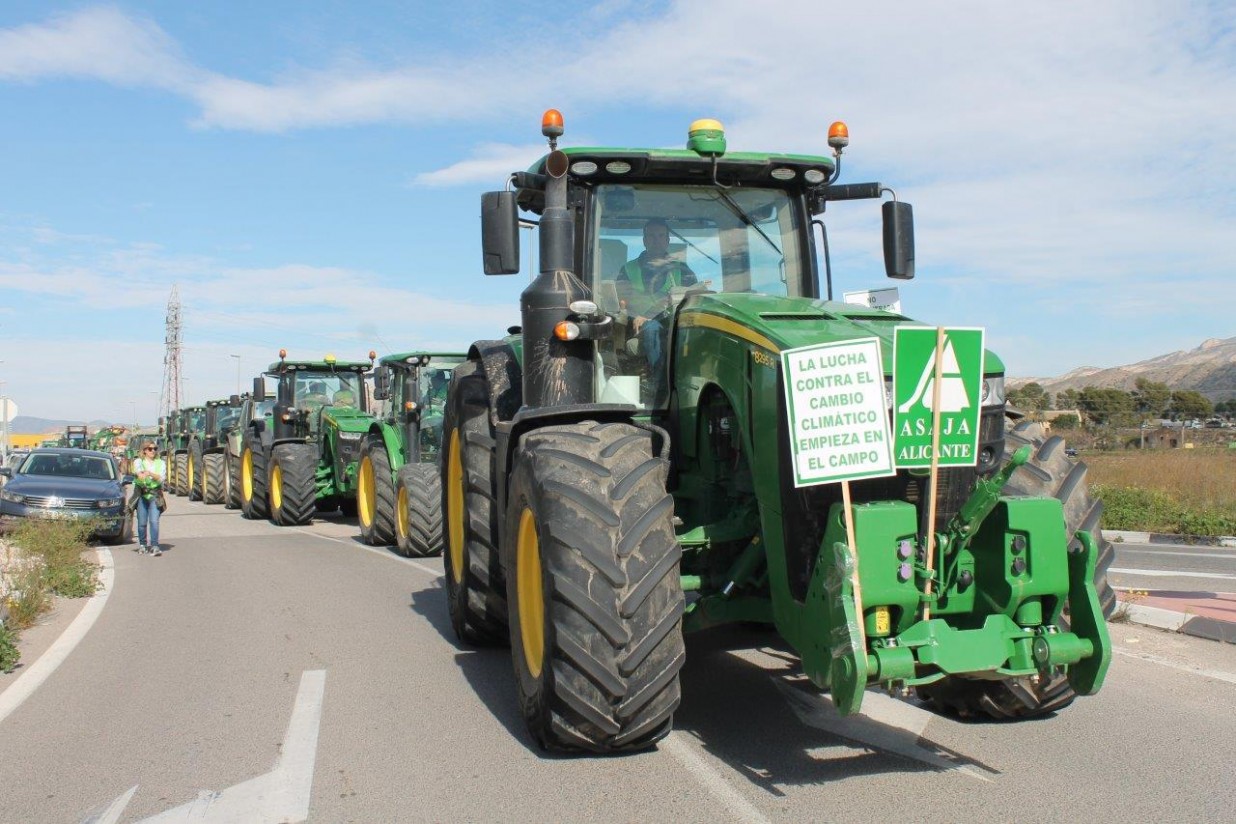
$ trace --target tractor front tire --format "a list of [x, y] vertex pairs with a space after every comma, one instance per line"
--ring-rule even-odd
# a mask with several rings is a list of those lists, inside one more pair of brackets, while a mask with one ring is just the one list
[[259, 520], [267, 518], [269, 514], [269, 508], [267, 476], [267, 458], [259, 438], [255, 435], [244, 438], [240, 463], [242, 514], [245, 518]]
[[467, 362], [454, 369], [443, 423], [442, 508], [446, 524], [446, 550], [444, 564], [449, 615], [456, 637], [465, 644], [504, 644], [508, 641], [506, 587], [498, 552], [496, 498], [494, 475], [496, 443], [490, 418], [488, 394], [484, 375], [474, 362]]
[[587, 423], [546, 426], [525, 436], [516, 453], [506, 516], [504, 557], [510, 559], [507, 580], [512, 652], [522, 712], [531, 735], [544, 749], [606, 753], [647, 749], [669, 733], [680, 698], [679, 672], [685, 659], [682, 623], [684, 600], [680, 577], [680, 549], [673, 530], [673, 500], [666, 490], [668, 462], [653, 453], [651, 432], [627, 423]]
[[[1021, 446], [1030, 445], [1033, 451], [1030, 460], [1014, 472], [1004, 490], [1003, 495], [1023, 497], [1050, 496], [1062, 501], [1070, 550], [1077, 544], [1076, 533], [1083, 531], [1094, 536], [1098, 551], [1094, 583], [1104, 615], [1110, 617], [1115, 607], [1115, 592], [1108, 583], [1107, 572], [1114, 557], [1114, 549], [1099, 527], [1103, 503], [1090, 495], [1085, 483], [1086, 465], [1066, 456], [1064, 439], [1057, 436], [1048, 437], [1039, 423], [1021, 421], [1006, 433], [1004, 457], [1005, 463]], [[919, 696], [943, 712], [965, 718], [990, 718], [1009, 721], [1036, 717], [1064, 709], [1077, 697], [1063, 673], [1033, 681], [1029, 679], [979, 680], [950, 677], [918, 690]], [[1061, 619], [1062, 629], [1068, 629], [1067, 611]]]
[[211, 453], [202, 456], [201, 473], [201, 498], [207, 505], [215, 505], [226, 502], [226, 472], [224, 462], [224, 455], [220, 453]]
[[183, 452], [174, 454], [174, 472], [173, 476], [174, 480], [173, 493], [178, 496], [185, 496], [189, 493], [188, 480], [188, 454]]
[[396, 489], [396, 541], [399, 554], [405, 557], [425, 557], [441, 554], [443, 547], [442, 491], [437, 467], [427, 463], [406, 464], [399, 472]]
[[383, 438], [377, 435], [369, 435], [362, 447], [357, 476], [357, 513], [362, 539], [365, 543], [376, 546], [387, 546], [395, 541], [395, 492], [389, 458]]
[[311, 524], [316, 504], [316, 487], [315, 472], [317, 464], [317, 453], [312, 445], [296, 443], [276, 445], [272, 453], [268, 476], [268, 484], [271, 520], [279, 526], [298, 526]]

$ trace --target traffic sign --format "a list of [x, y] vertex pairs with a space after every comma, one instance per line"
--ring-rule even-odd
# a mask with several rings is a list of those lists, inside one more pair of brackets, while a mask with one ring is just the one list
[[977, 463], [984, 342], [984, 330], [980, 328], [949, 328], [944, 330], [942, 345], [938, 346], [938, 330], [934, 327], [896, 327], [894, 338], [894, 448], [896, 465], [901, 468], [931, 467], [933, 456], [933, 402], [939, 398], [939, 432], [937, 466], [971, 466]]
[[878, 338], [813, 345], [782, 352], [782, 361], [790, 429], [790, 439], [796, 487], [894, 474], [883, 372]]
[[0, 422], [11, 423], [15, 417], [19, 414], [17, 405], [10, 398], [0, 398]]

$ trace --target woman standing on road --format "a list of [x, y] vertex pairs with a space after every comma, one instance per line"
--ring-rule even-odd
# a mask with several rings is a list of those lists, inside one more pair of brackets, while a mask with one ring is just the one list
[[135, 460], [132, 469], [135, 476], [135, 487], [138, 498], [136, 507], [138, 549], [142, 554], [149, 553], [156, 557], [162, 554], [159, 542], [159, 523], [161, 511], [162, 487], [166, 478], [166, 465], [163, 459], [157, 457], [156, 448], [153, 443], [146, 443], [142, 449], [141, 456]]

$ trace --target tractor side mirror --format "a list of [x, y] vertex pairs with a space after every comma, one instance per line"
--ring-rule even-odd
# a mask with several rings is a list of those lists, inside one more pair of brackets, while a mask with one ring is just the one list
[[384, 367], [380, 367], [374, 371], [373, 377], [374, 383], [373, 396], [375, 400], [387, 400], [389, 397], [390, 383], [390, 372], [388, 368]]
[[882, 205], [883, 229], [883, 241], [886, 273], [889, 278], [910, 280], [914, 277], [914, 261], [915, 257], [912, 208], [910, 204], [897, 201], [885, 201]]
[[484, 272], [487, 275], [517, 274], [520, 270], [519, 257], [518, 213], [515, 193], [510, 191], [486, 192], [482, 196], [482, 237]]
[[266, 399], [265, 384], [263, 377], [257, 377], [253, 379], [253, 398], [257, 401], [262, 401]]

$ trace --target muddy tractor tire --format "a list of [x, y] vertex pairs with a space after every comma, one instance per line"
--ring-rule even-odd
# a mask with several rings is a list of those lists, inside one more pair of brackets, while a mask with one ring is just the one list
[[211, 453], [202, 456], [200, 495], [201, 499], [208, 505], [216, 505], [224, 502], [226, 494], [226, 476], [223, 453]]
[[189, 449], [187, 464], [187, 493], [190, 501], [203, 500], [202, 487], [204, 475], [204, 465], [203, 456], [200, 444], [195, 442]]
[[364, 442], [358, 466], [356, 503], [358, 520], [362, 539], [367, 545], [386, 546], [395, 542], [395, 491], [389, 459], [383, 439], [378, 435], [369, 435]]
[[260, 520], [269, 517], [268, 481], [267, 458], [259, 438], [256, 434], [248, 433], [243, 442], [240, 465], [242, 513], [244, 518]]
[[317, 453], [314, 447], [308, 444], [278, 444], [273, 448], [268, 474], [268, 489], [271, 521], [280, 526], [302, 526], [311, 523], [316, 507], [316, 481]]
[[495, 441], [489, 411], [489, 397], [484, 376], [473, 361], [455, 367], [443, 425], [442, 498], [441, 507], [445, 521], [446, 547], [444, 562], [448, 608], [453, 629], [458, 639], [465, 644], [504, 644], [508, 640], [506, 588], [499, 557], [495, 483]]
[[240, 460], [231, 458], [230, 453], [224, 453], [224, 504], [227, 509], [241, 509], [241, 492]]
[[174, 495], [181, 496], [185, 496], [189, 494], [188, 478], [188, 469], [189, 465], [188, 454], [184, 452], [175, 453], [173, 460], [174, 469], [173, 478], [173, 486], [172, 491]]
[[[1107, 572], [1114, 557], [1114, 548], [1103, 536], [1099, 526], [1103, 504], [1090, 495], [1085, 483], [1086, 465], [1066, 456], [1064, 439], [1057, 436], [1047, 437], [1039, 423], [1020, 421], [1006, 433], [1004, 460], [1008, 460], [1016, 450], [1028, 444], [1033, 450], [1030, 461], [1015, 471], [1004, 490], [1006, 496], [1052, 496], [1062, 501], [1071, 549], [1076, 542], [1075, 534], [1082, 530], [1094, 536], [1099, 550], [1095, 574], [1095, 586], [1104, 615], [1110, 617], [1115, 608], [1116, 596], [1107, 579]], [[987, 681], [951, 677], [918, 690], [919, 696], [942, 712], [965, 718], [987, 717], [999, 720], [1015, 720], [1040, 716], [1063, 709], [1077, 697], [1064, 675], [1054, 675], [1034, 683], [1027, 679]], [[1068, 628], [1067, 607], [1061, 621]]]
[[681, 699], [679, 672], [685, 659], [682, 623], [684, 600], [680, 577], [680, 549], [673, 530], [673, 500], [666, 490], [668, 462], [653, 453], [651, 432], [626, 423], [591, 423], [545, 426], [523, 437], [515, 457], [504, 531], [512, 651], [521, 708], [530, 733], [543, 748], [560, 751], [619, 752], [649, 748], [671, 731], [673, 714]]
[[405, 464], [399, 471], [396, 488], [396, 543], [399, 553], [405, 557], [425, 557], [441, 554], [443, 546], [442, 491], [438, 468], [432, 464], [424, 463]]

